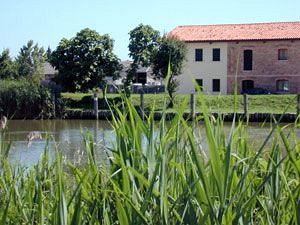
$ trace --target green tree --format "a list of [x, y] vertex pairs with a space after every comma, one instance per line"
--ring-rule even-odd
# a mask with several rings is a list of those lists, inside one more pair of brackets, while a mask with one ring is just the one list
[[52, 51], [49, 45], [45, 54], [47, 62], [48, 61], [49, 62], [51, 58]]
[[160, 39], [160, 35], [159, 31], [153, 29], [150, 25], [145, 25], [141, 24], [129, 32], [130, 37], [129, 40], [129, 55], [133, 60], [131, 66], [127, 72], [127, 76], [125, 82], [125, 86], [128, 94], [129, 90], [132, 80], [136, 73], [137, 69], [139, 65], [147, 67], [147, 66], [151, 65], [152, 59], [154, 53], [157, 49], [159, 45]]
[[50, 61], [53, 66], [59, 71], [56, 82], [62, 85], [65, 90], [73, 92], [78, 91], [87, 91], [99, 87], [103, 90], [106, 85], [105, 76], [112, 76], [115, 80], [119, 75], [121, 66], [117, 57], [113, 52], [113, 41], [107, 34], [101, 35], [93, 30], [86, 28], [77, 33], [76, 36], [69, 40], [64, 38], [60, 42], [57, 48], [52, 53]]
[[[186, 59], [187, 48], [185, 42], [181, 41], [175, 37], [170, 37], [164, 36], [160, 44], [158, 49], [155, 53], [152, 60], [153, 68], [153, 73], [156, 78], [167, 78], [167, 88], [168, 94], [170, 98], [170, 102], [169, 107], [173, 107], [174, 98], [173, 94], [178, 86], [178, 83], [175, 77], [181, 74], [184, 63]], [[168, 77], [168, 69], [170, 63], [170, 72]]]
[[10, 56], [10, 52], [9, 49], [4, 49], [0, 56], [0, 79], [5, 79], [12, 78], [16, 77], [17, 71], [16, 72], [16, 67], [14, 62]]
[[33, 81], [38, 82], [42, 79], [43, 71], [43, 65], [45, 61], [45, 52], [43, 47], [40, 47], [31, 40], [28, 43], [22, 47], [16, 60], [18, 69], [18, 74], [20, 77], [24, 77], [28, 79]]

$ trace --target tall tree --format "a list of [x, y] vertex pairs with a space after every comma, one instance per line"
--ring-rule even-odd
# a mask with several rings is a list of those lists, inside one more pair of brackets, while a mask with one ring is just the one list
[[15, 77], [17, 73], [15, 64], [10, 55], [9, 49], [4, 49], [0, 56], [0, 79], [14, 78]]
[[50, 61], [51, 57], [52, 51], [49, 45], [46, 52], [46, 58], [48, 62]]
[[[186, 59], [187, 48], [185, 42], [181, 41], [175, 37], [170, 37], [164, 36], [160, 44], [158, 49], [155, 53], [152, 60], [153, 66], [153, 73], [156, 78], [167, 78], [167, 88], [168, 94], [170, 98], [170, 102], [169, 107], [173, 107], [174, 98], [173, 94], [177, 88], [178, 84], [175, 77], [181, 74], [184, 63]], [[167, 73], [170, 69], [169, 74]]]
[[17, 61], [18, 72], [19, 76], [38, 82], [42, 79], [43, 71], [43, 65], [45, 61], [45, 52], [43, 47], [40, 47], [31, 40], [28, 43], [22, 47], [17, 58], [16, 63]]
[[107, 34], [101, 35], [93, 30], [86, 28], [77, 33], [76, 36], [69, 40], [64, 38], [60, 42], [57, 48], [52, 53], [50, 61], [53, 66], [59, 71], [56, 81], [63, 86], [65, 90], [73, 92], [78, 91], [87, 91], [100, 86], [103, 90], [106, 85], [105, 76], [112, 76], [114, 80], [119, 76], [120, 66], [119, 60], [113, 52], [113, 41]]
[[139, 65], [146, 67], [151, 65], [152, 58], [154, 53], [157, 49], [159, 45], [160, 39], [160, 35], [159, 31], [153, 29], [150, 25], [145, 25], [141, 24], [129, 32], [130, 37], [129, 42], [129, 56], [133, 59], [133, 63], [132, 63], [130, 68], [127, 72], [127, 76], [125, 82], [125, 87], [129, 90], [128, 88], [130, 85]]

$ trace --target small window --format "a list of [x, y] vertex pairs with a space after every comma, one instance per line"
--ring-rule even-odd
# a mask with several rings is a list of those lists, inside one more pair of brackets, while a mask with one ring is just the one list
[[211, 91], [216, 92], [220, 92], [220, 79], [214, 79], [212, 80], [213, 82], [213, 90]]
[[278, 80], [277, 83], [277, 91], [289, 91], [289, 81], [287, 80]]
[[143, 85], [147, 83], [147, 74], [143, 72], [137, 72], [133, 80], [133, 83], [139, 83], [143, 84]]
[[[198, 85], [201, 91], [203, 88], [203, 79], [195, 79], [197, 85]], [[195, 86], [195, 91], [197, 91], [197, 89]]]
[[278, 49], [278, 60], [288, 60], [288, 50], [286, 49]]
[[203, 49], [195, 49], [195, 61], [203, 61]]
[[246, 91], [254, 88], [254, 81], [252, 80], [243, 80], [242, 83], [242, 92], [246, 92]]
[[252, 65], [253, 55], [252, 50], [244, 50], [244, 70], [247, 71], [251, 71], [252, 69]]
[[220, 48], [214, 48], [213, 51], [213, 61], [220, 61]]

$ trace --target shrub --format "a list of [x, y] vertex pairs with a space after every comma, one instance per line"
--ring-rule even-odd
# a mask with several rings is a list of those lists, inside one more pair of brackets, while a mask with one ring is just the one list
[[44, 87], [25, 80], [0, 80], [0, 114], [5, 115], [10, 118], [21, 119], [49, 118], [53, 116], [53, 111], [54, 107], [50, 91]]

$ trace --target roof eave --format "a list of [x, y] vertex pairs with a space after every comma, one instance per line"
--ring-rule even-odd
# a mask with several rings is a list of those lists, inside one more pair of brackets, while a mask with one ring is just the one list
[[210, 40], [181, 40], [188, 43], [203, 42], [234, 42], [251, 41], [264, 41], [262, 42], [271, 41], [291, 41], [300, 40], [300, 36], [299, 38], [281, 38], [265, 39], [235, 39], [225, 40], [227, 39], [221, 40], [212, 40], [214, 39]]

